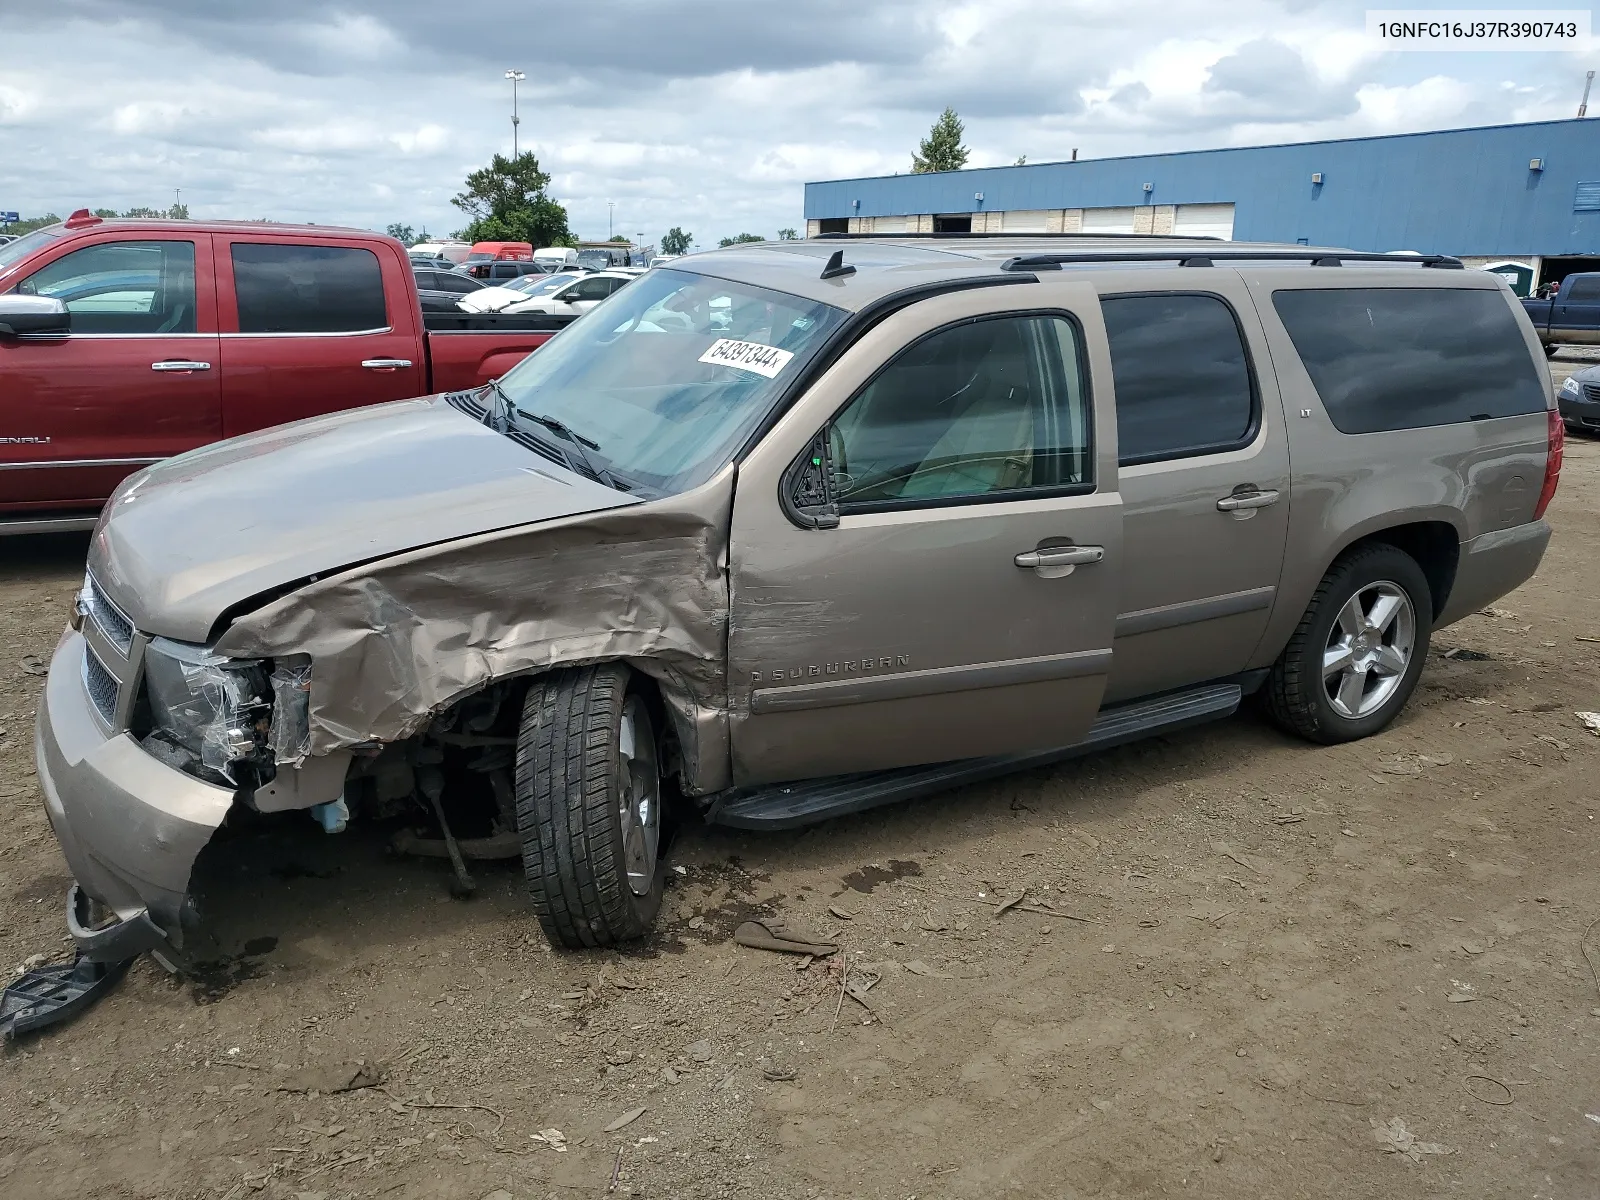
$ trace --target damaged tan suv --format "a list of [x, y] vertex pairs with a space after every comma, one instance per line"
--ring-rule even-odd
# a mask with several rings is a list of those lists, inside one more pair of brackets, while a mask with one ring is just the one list
[[1417, 684], [1432, 633], [1529, 579], [1544, 552], [1563, 439], [1536, 333], [1503, 281], [1448, 259], [1155, 237], [819, 239], [735, 248], [676, 261], [621, 290], [488, 388], [341, 412], [201, 449], [144, 470], [119, 489], [95, 532], [74, 617], [55, 654], [37, 728], [38, 778], [74, 876], [68, 923], [82, 951], [100, 962], [176, 950], [191, 919], [190, 868], [230, 813], [308, 811], [332, 832], [351, 822], [392, 822], [411, 846], [449, 855], [464, 886], [472, 857], [521, 855], [538, 920], [556, 944], [595, 947], [645, 934], [661, 902], [664, 807], [749, 829], [782, 829], [1225, 716], [1253, 692], [1281, 727], [1321, 744], [1368, 736], [1394, 720]]

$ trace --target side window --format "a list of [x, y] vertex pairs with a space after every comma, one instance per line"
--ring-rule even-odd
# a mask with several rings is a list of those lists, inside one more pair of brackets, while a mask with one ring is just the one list
[[366, 249], [292, 244], [234, 243], [231, 248], [241, 333], [294, 333], [349, 332], [380, 329], [388, 325], [380, 266], [376, 255]]
[[1569, 291], [1568, 302], [1577, 303], [1593, 303], [1600, 302], [1600, 275], [1587, 275], [1574, 279]]
[[562, 297], [569, 301], [596, 301], [605, 299], [611, 294], [613, 281], [605, 278], [593, 278], [583, 280], [573, 285]]
[[1090, 403], [1081, 368], [1081, 339], [1075, 325], [1060, 316], [1027, 316], [975, 320], [934, 333], [902, 352], [848, 404], [829, 426], [828, 441], [835, 491], [841, 511], [871, 511], [913, 503], [1025, 493], [1032, 489], [1092, 488]]
[[1238, 446], [1254, 434], [1257, 408], [1247, 354], [1233, 310], [1217, 296], [1194, 294], [1158, 294], [1106, 298], [1102, 304], [1112, 358], [1118, 425], [1119, 462], [1123, 465], [1192, 456]]
[[1413, 428], [1540, 412], [1545, 409], [1545, 367], [1531, 356], [1510, 306], [1499, 291], [1458, 288], [1279, 290], [1272, 294], [1276, 309], [1335, 427], [1347, 435]]
[[190, 333], [196, 331], [195, 243], [185, 241], [127, 241], [96, 244], [70, 253], [39, 270], [16, 286], [19, 293], [57, 298], [71, 311], [73, 330], [82, 333]]

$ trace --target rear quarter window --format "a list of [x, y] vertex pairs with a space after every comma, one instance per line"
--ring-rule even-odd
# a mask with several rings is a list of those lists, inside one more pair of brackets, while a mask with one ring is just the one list
[[1433, 426], [1540, 412], [1546, 407], [1545, 387], [1510, 307], [1498, 291], [1458, 288], [1276, 290], [1272, 301], [1336, 429], [1354, 434]]

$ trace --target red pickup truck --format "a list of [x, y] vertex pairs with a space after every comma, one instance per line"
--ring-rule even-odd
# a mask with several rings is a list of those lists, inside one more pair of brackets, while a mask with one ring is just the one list
[[422, 313], [406, 252], [398, 241], [367, 231], [258, 223], [99, 219], [84, 211], [0, 247], [0, 534], [92, 527], [99, 509], [122, 478], [145, 465], [213, 441], [325, 412], [481, 385], [508, 370], [564, 323], [547, 319]]

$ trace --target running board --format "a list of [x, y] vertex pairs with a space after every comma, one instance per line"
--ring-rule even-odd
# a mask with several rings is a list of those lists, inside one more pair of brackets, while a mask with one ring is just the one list
[[934, 793], [1114, 747], [1158, 733], [1172, 731], [1226, 717], [1238, 709], [1243, 691], [1236, 682], [1206, 686], [1101, 710], [1086, 739], [1070, 747], [833, 777], [746, 789], [733, 789], [715, 798], [705, 814], [709, 823], [747, 829], [784, 830]]

